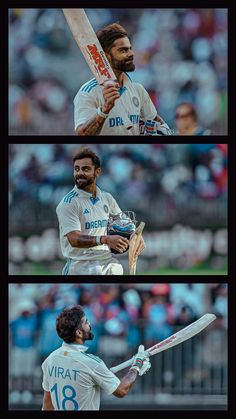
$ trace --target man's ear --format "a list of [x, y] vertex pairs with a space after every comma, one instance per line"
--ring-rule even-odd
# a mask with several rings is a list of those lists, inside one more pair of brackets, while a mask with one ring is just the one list
[[95, 168], [95, 176], [98, 177], [100, 176], [101, 172], [101, 168], [97, 168], [96, 170]]
[[76, 337], [78, 338], [82, 338], [83, 336], [83, 332], [79, 329], [77, 329], [76, 332]]

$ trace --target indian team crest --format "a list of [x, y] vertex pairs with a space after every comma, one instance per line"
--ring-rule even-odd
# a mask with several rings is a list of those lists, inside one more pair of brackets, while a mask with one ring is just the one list
[[108, 213], [109, 211], [108, 207], [105, 203], [104, 207], [103, 207], [105, 212]]
[[139, 106], [139, 99], [137, 97], [133, 96], [132, 100], [133, 104], [137, 107]]

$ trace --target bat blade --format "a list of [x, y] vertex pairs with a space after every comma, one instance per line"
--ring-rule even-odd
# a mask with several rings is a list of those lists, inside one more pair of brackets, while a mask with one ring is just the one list
[[[99, 41], [86, 14], [84, 9], [62, 9], [67, 22], [75, 40], [81, 51], [89, 67], [99, 84], [102, 86], [108, 81], [116, 81], [116, 77], [114, 73]], [[131, 129], [132, 124], [128, 116], [128, 112], [121, 96], [115, 103], [116, 114], [121, 116], [124, 124], [127, 129]]]
[[[151, 356], [161, 352], [179, 344], [189, 339], [199, 333], [204, 329], [217, 318], [215, 315], [210, 313], [207, 313], [196, 321], [192, 323], [183, 329], [172, 335], [168, 338], [160, 342], [146, 350], [149, 356]], [[117, 372], [132, 365], [133, 359], [132, 358], [114, 367], [110, 368], [113, 373]]]
[[129, 248], [129, 267], [130, 275], [135, 275], [136, 273], [136, 268], [138, 256], [137, 258], [136, 253], [138, 247], [140, 243], [142, 233], [145, 226], [145, 223], [141, 221], [135, 232], [133, 236], [130, 241]]

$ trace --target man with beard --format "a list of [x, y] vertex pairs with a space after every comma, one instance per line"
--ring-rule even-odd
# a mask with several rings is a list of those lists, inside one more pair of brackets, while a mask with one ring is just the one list
[[[68, 259], [63, 271], [63, 275], [123, 275], [123, 268], [119, 261], [112, 256], [111, 249], [113, 253], [123, 253], [128, 249], [129, 243], [128, 239], [119, 235], [108, 235], [107, 230], [108, 220], [112, 217], [123, 214], [117, 203], [110, 193], [102, 191], [96, 184], [97, 179], [101, 172], [99, 157], [92, 150], [85, 148], [81, 148], [75, 155], [73, 159], [74, 167], [74, 174], [75, 186], [61, 201], [56, 209], [59, 222], [61, 248], [63, 256]], [[128, 223], [135, 231], [135, 225], [128, 218]], [[140, 253], [144, 247], [144, 241], [140, 245]]]
[[[134, 53], [126, 32], [121, 25], [115, 23], [105, 27], [97, 32], [97, 36], [109, 62], [117, 78], [117, 82], [112, 82], [106, 83], [102, 89], [95, 78], [87, 82], [81, 87], [74, 100], [74, 113], [75, 131], [78, 136], [103, 135], [140, 135], [141, 124], [143, 129], [143, 124], [147, 123], [147, 128], [144, 132], [148, 135], [172, 135], [171, 131], [168, 126], [158, 114], [147, 92], [140, 83], [133, 82], [126, 73], [135, 71], [134, 58]], [[124, 126], [122, 118], [116, 111], [115, 102], [122, 95], [126, 105], [126, 109], [132, 124], [132, 128], [128, 130]]]
[[56, 324], [56, 329], [59, 336], [63, 341], [62, 346], [50, 354], [42, 364], [43, 376], [43, 381], [42, 386], [44, 390], [43, 406], [42, 410], [99, 410], [100, 404], [100, 393], [102, 389], [109, 395], [113, 394], [115, 396], [121, 398], [127, 395], [138, 375], [142, 375], [148, 371], [151, 366], [148, 355], [144, 352], [144, 347], [140, 344], [138, 352], [134, 357], [133, 364], [129, 370], [121, 380], [110, 371], [102, 360], [98, 357], [86, 352], [88, 348], [83, 344], [87, 340], [92, 340], [94, 336], [91, 330], [90, 324], [81, 306], [76, 306], [68, 309], [64, 309], [57, 319]]

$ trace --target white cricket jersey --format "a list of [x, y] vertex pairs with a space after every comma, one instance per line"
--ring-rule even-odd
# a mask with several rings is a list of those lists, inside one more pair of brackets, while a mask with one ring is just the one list
[[62, 346], [50, 354], [42, 364], [43, 378], [42, 386], [45, 391], [50, 392], [53, 406], [55, 410], [99, 410], [100, 404], [100, 392], [102, 388], [108, 395], [112, 394], [120, 384], [120, 380], [111, 372], [100, 358], [91, 354], [86, 354], [88, 347], [78, 344], [68, 344], [63, 342]]
[[71, 246], [66, 235], [70, 232], [78, 230], [84, 235], [91, 236], [101, 236], [107, 234], [107, 224], [110, 216], [119, 214], [122, 211], [111, 194], [103, 191], [97, 186], [96, 189], [96, 198], [94, 198], [92, 194], [80, 189], [79, 190], [76, 185], [60, 202], [56, 209], [59, 223], [60, 237], [60, 241], [62, 253], [65, 258], [84, 261], [93, 260], [104, 260], [111, 256], [110, 248], [105, 244], [96, 246], [89, 248], [77, 248]]
[[[140, 118], [144, 120], [153, 119], [157, 116], [157, 111], [151, 100], [149, 95], [145, 89], [140, 83], [132, 82], [128, 75], [125, 74], [123, 87], [119, 91], [125, 104], [131, 121], [133, 126], [129, 131], [124, 126], [121, 116], [117, 114], [115, 105], [109, 113], [109, 115], [105, 122], [99, 135], [139, 135], [139, 120]], [[74, 122], [75, 130], [81, 125], [97, 115], [97, 109], [104, 104], [104, 100], [102, 92], [102, 88], [94, 78], [83, 85], [78, 92], [74, 99]]]

